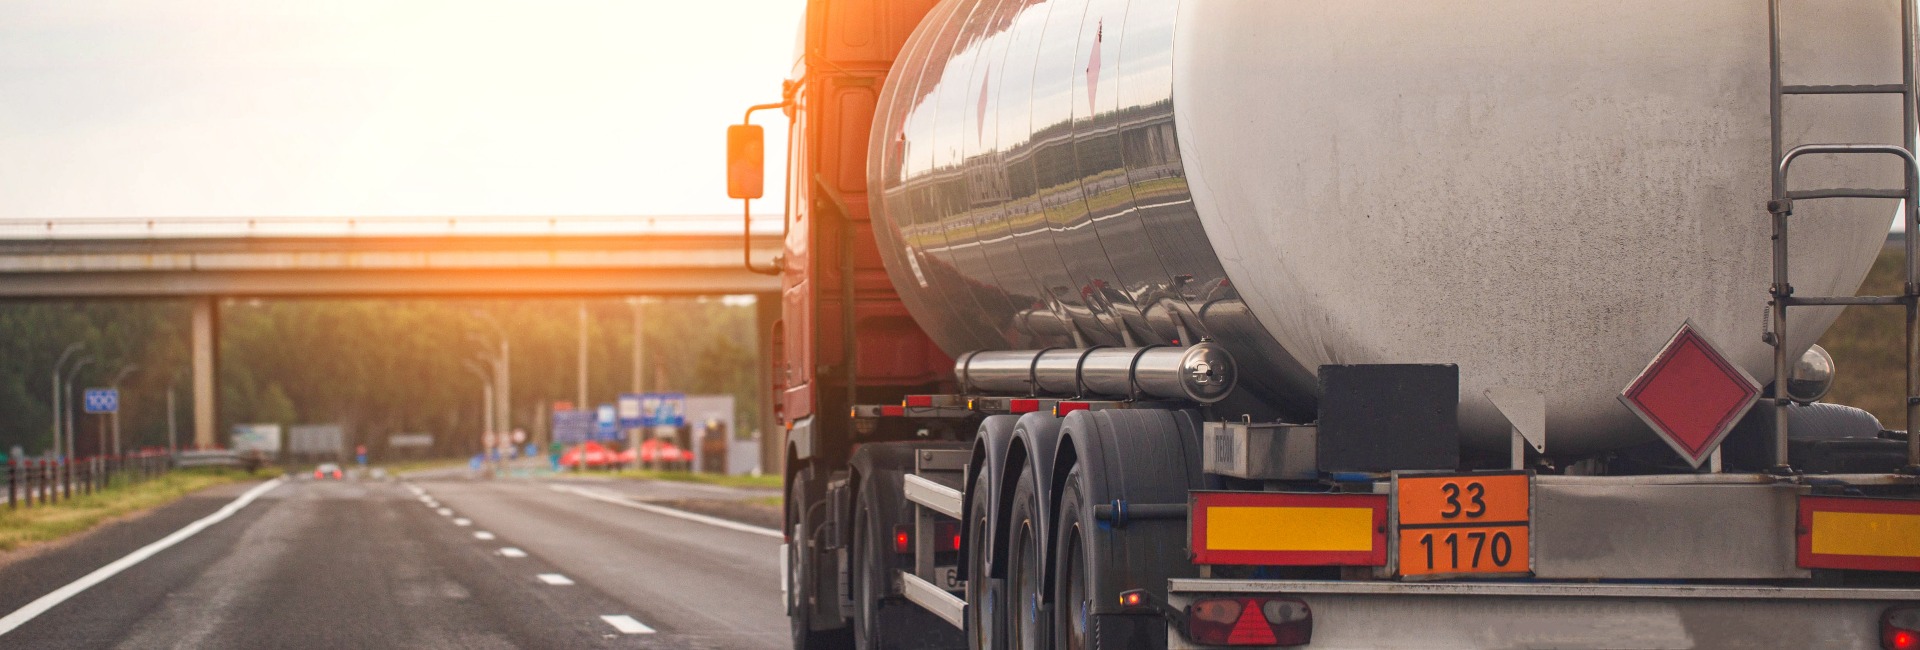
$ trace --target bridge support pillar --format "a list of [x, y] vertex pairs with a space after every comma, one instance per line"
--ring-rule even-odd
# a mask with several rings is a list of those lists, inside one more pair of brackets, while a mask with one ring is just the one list
[[192, 299], [191, 343], [194, 447], [202, 449], [216, 446], [216, 383], [215, 379], [217, 352], [217, 296], [200, 296]]
[[770, 475], [784, 474], [785, 448], [785, 431], [775, 413], [775, 403], [782, 397], [773, 390], [775, 383], [774, 370], [786, 361], [780, 357], [783, 348], [774, 342], [775, 325], [782, 313], [781, 295], [776, 293], [756, 294], [755, 304], [758, 366], [754, 375], [756, 379], [756, 394], [759, 403], [758, 422], [753, 423], [760, 431], [760, 456], [762, 473]]

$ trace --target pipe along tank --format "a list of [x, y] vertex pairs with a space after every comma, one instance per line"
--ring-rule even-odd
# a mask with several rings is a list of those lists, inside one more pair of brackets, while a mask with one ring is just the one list
[[[1655, 440], [1615, 397], [1688, 319], [1750, 375], [1770, 378], [1770, 349], [1762, 342], [1769, 277], [1769, 61], [1766, 6], [1745, 0], [1701, 0], [1679, 10], [1663, 0], [1479, 1], [1470, 3], [1060, 0], [951, 0], [936, 8], [909, 39], [881, 95], [870, 141], [869, 185], [876, 235], [892, 280], [915, 319], [950, 356], [982, 351], [1219, 343], [1237, 360], [1239, 384], [1216, 408], [1228, 416], [1312, 418], [1320, 364], [1453, 363], [1460, 369], [1460, 416], [1467, 445], [1502, 450], [1509, 426], [1482, 394], [1491, 387], [1538, 388], [1547, 398], [1549, 453], [1590, 453]], [[1895, 208], [1889, 201], [1810, 201], [1794, 214], [1791, 278], [1800, 295], [1851, 295], [1883, 243]], [[1890, 83], [1898, 80], [1898, 15], [1891, 3], [1844, 3], [1831, 19], [1886, 40], [1838, 46], [1789, 33], [1783, 49], [1788, 83]], [[1785, 143], [1898, 141], [1886, 107], [1848, 96], [1789, 102]], [[1804, 169], [1806, 186], [1899, 185], [1894, 162], [1832, 160]], [[1807, 350], [1839, 310], [1800, 309], [1790, 323], [1790, 352]]]

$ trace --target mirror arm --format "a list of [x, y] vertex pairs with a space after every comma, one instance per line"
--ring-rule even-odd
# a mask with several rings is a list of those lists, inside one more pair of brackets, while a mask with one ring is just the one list
[[[746, 269], [750, 272], [769, 275], [778, 275], [782, 273], [782, 256], [777, 256], [769, 266], [757, 266], [752, 259], [751, 199], [743, 199], [743, 261]], [[785, 109], [790, 105], [790, 100], [774, 103], [760, 104], [751, 106], [744, 112], [742, 124], [750, 124], [753, 113], [764, 110]], [[788, 216], [785, 209], [790, 193], [790, 189], [783, 192], [782, 235], [783, 242], [788, 232]], [[791, 183], [791, 172], [790, 165], [786, 165], [787, 184]], [[789, 128], [794, 119], [789, 115]]]

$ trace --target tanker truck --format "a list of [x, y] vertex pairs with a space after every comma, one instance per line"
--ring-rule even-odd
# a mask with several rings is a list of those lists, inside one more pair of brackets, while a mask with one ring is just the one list
[[[765, 193], [763, 110], [787, 121], [779, 257], [747, 255], [748, 268], [782, 277], [781, 311], [768, 340], [773, 408], [785, 431], [784, 589], [794, 648], [1457, 648], [1920, 648], [1920, 435], [1920, 325], [1914, 237], [1905, 237], [1905, 288], [1895, 296], [1855, 295], [1895, 223], [1915, 232], [1914, 0], [1473, 0], [1465, 2], [1210, 0], [810, 0], [782, 100], [752, 107], [728, 133], [728, 194], [750, 209]], [[1904, 345], [1882, 342], [1906, 367], [1904, 423], [1822, 400], [1840, 368], [1815, 342], [1844, 308], [1905, 315]]]

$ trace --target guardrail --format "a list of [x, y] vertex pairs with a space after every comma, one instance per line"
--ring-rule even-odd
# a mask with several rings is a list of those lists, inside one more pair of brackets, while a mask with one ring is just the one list
[[[10, 459], [0, 470], [5, 476], [5, 501], [9, 509], [28, 508], [51, 505], [80, 496], [88, 495], [111, 486], [138, 484], [166, 474], [177, 465], [165, 451], [154, 451], [116, 456], [97, 456], [66, 461], [42, 459]], [[191, 452], [198, 454], [221, 454], [231, 458], [236, 456], [230, 452]]]

